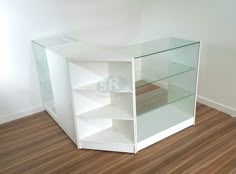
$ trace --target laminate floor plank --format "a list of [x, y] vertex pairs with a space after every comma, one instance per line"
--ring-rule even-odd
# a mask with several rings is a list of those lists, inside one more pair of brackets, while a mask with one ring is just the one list
[[197, 108], [196, 125], [190, 127], [153, 145], [142, 150], [136, 154], [121, 153], [89, 150], [79, 150], [46, 112], [43, 112], [7, 123], [0, 125], [0, 174], [42, 174], [46, 173], [59, 174], [150, 174], [236, 174], [236, 119], [224, 113], [198, 103]]

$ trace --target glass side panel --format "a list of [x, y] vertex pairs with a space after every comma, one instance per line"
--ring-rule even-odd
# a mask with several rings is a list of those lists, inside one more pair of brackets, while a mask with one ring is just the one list
[[139, 83], [136, 83], [136, 87], [142, 86], [151, 83], [179, 74], [193, 70], [197, 68], [198, 53], [199, 49], [199, 44], [196, 44], [176, 49], [167, 52], [163, 52], [158, 54], [154, 54], [146, 57], [144, 57], [141, 59], [135, 59], [135, 71], [136, 81], [139, 81]]
[[37, 66], [39, 76], [41, 91], [44, 105], [46, 105], [52, 112], [56, 113], [54, 102], [54, 100], [51, 83], [47, 60], [45, 48], [35, 43], [33, 43], [33, 46], [35, 54]]
[[138, 142], [139, 142], [149, 137], [158, 133], [189, 119], [194, 117], [194, 113], [195, 101], [194, 95], [193, 95], [165, 106], [159, 109], [153, 110], [138, 117], [137, 120], [137, 128]]
[[183, 99], [193, 95], [195, 94], [196, 76], [196, 70], [194, 70], [174, 76], [157, 82], [139, 87], [136, 88], [136, 104], [137, 116], [139, 116], [146, 113], [159, 108]]

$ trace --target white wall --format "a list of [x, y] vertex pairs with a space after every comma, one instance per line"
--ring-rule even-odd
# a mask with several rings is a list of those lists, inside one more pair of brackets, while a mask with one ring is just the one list
[[[173, 36], [199, 40], [202, 41], [201, 65], [200, 74], [199, 95], [207, 100], [211, 100], [221, 105], [225, 105], [228, 111], [233, 113], [233, 109], [236, 109], [236, 95], [235, 91], [236, 87], [236, 45], [234, 42], [236, 28], [236, 24], [234, 8], [236, 4], [235, 0], [211, 0], [205, 1], [181, 0], [177, 1], [171, 0], [149, 0], [143, 1], [143, 5], [139, 0], [73, 0], [69, 1], [65, 0], [24, 0], [18, 1], [0, 0], [0, 110], [0, 123], [8, 121], [41, 110], [41, 103], [39, 86], [30, 39], [51, 34], [74, 30], [78, 30], [83, 38], [99, 42], [112, 43], [121, 43], [132, 42], [138, 35], [140, 23], [142, 25], [140, 40], [150, 40], [156, 38], [168, 36]], [[141, 7], [144, 8], [141, 19]]]
[[139, 1], [135, 0], [69, 0], [24, 0], [18, 1], [0, 0], [0, 123], [12, 120], [42, 110], [39, 85], [31, 43], [32, 39], [42, 36], [74, 30], [78, 30], [84, 38], [98, 42], [111, 43], [115, 44], [132, 40], [137, 36], [137, 26], [139, 23], [141, 13]]
[[144, 7], [142, 23], [142, 33], [141, 40], [148, 40], [161, 37], [171, 36], [189, 39], [202, 40], [201, 58], [199, 84], [199, 88], [198, 92], [199, 96], [199, 101], [226, 112], [233, 115], [236, 115], [236, 46], [235, 42], [236, 36], [236, 15], [235, 10], [236, 4], [236, 0], [200, 0], [196, 1], [190, 0], [147, 0]]

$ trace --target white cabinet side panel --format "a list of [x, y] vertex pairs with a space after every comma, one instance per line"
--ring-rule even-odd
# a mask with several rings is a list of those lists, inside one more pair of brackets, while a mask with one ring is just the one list
[[74, 119], [73, 110], [72, 106], [71, 91], [69, 83], [70, 83], [68, 75], [68, 69], [67, 62], [66, 58], [64, 58], [60, 56], [49, 50], [46, 50], [48, 61], [49, 71], [51, 79], [52, 88], [54, 96], [56, 115], [57, 122], [59, 122], [61, 127], [75, 143], [76, 141], [76, 137]]

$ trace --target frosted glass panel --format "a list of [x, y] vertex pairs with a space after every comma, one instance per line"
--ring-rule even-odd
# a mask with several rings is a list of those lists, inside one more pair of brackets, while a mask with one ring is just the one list
[[33, 42], [33, 44], [36, 60], [39, 77], [40, 81], [40, 85], [42, 94], [43, 101], [46, 106], [53, 112], [56, 113], [54, 100], [51, 83], [47, 60], [45, 48], [44, 47]]

